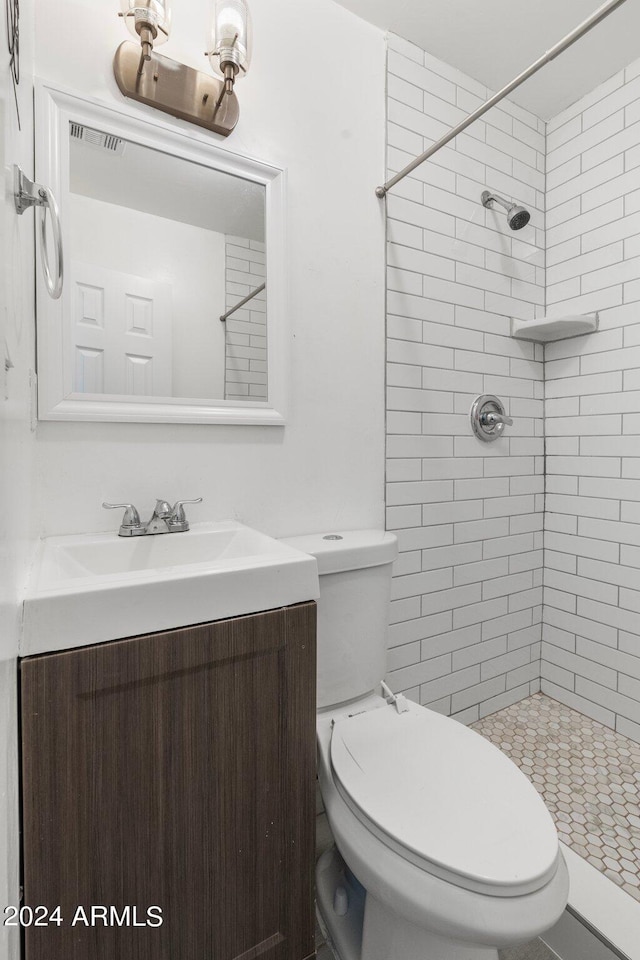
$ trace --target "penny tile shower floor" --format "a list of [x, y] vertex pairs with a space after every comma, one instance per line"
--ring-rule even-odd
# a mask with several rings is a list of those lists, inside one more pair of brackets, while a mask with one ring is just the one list
[[479, 721], [472, 726], [506, 753], [528, 776], [542, 796], [554, 819], [562, 841], [640, 902], [640, 745], [631, 740], [542, 694], [536, 694]]

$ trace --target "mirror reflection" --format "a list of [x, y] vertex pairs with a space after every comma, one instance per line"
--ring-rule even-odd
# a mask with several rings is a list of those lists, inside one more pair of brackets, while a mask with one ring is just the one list
[[179, 398], [263, 401], [267, 399], [265, 201], [265, 186], [73, 122], [69, 126], [70, 170], [68, 216], [70, 244], [67, 260], [68, 290], [67, 359], [73, 370], [74, 393], [134, 398]]

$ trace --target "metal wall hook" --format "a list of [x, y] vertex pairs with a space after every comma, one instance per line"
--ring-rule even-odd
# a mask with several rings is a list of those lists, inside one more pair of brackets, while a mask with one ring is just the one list
[[[63, 284], [63, 251], [59, 212], [57, 203], [50, 189], [34, 182], [29, 179], [18, 165], [14, 165], [14, 197], [16, 212], [21, 215], [31, 207], [42, 207], [43, 211], [40, 224], [41, 232], [41, 259], [48, 293], [53, 299], [57, 299], [61, 296]], [[51, 271], [46, 234], [46, 216], [47, 210], [49, 211], [56, 256], [55, 272]]]

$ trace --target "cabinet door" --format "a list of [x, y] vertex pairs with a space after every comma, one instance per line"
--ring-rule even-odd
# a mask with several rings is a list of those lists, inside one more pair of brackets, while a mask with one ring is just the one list
[[[64, 924], [25, 929], [25, 960], [302, 960], [313, 952], [313, 849], [315, 753], [315, 603], [268, 613], [27, 659], [22, 662], [24, 904], [60, 908]], [[154, 905], [162, 910], [162, 926], [147, 926], [147, 910]]]

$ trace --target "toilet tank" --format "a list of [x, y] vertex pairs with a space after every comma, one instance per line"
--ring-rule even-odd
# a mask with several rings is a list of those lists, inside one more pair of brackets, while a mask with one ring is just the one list
[[317, 707], [321, 709], [365, 695], [378, 687], [386, 672], [387, 637], [391, 583], [391, 565], [397, 554], [397, 539], [395, 535], [378, 530], [357, 530], [326, 534], [320, 533], [285, 539], [286, 543], [317, 558], [320, 583], [320, 596], [318, 604], [317, 660]]

